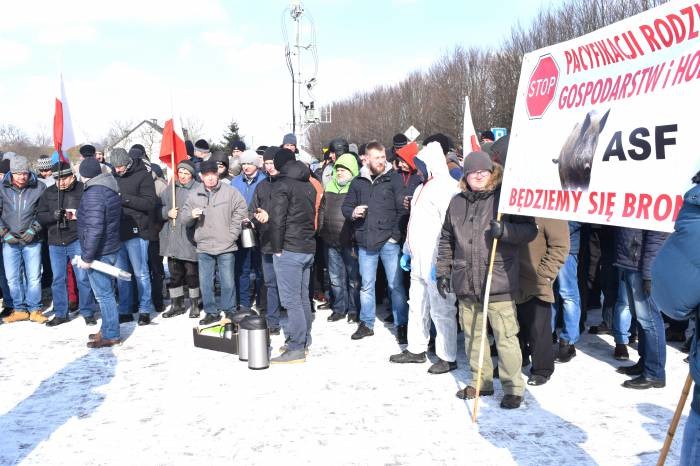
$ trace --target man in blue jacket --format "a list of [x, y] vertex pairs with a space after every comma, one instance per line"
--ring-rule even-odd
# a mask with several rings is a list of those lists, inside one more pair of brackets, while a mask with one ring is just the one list
[[93, 261], [97, 260], [110, 265], [115, 265], [120, 247], [120, 235], [121, 201], [118, 194], [118, 185], [112, 174], [102, 174], [100, 164], [95, 158], [86, 158], [80, 165], [79, 171], [84, 185], [84, 191], [77, 211], [78, 237], [80, 244], [81, 256], [77, 266], [87, 270], [90, 284], [101, 310], [102, 323], [100, 331], [89, 336], [88, 347], [93, 348], [107, 347], [121, 344], [120, 336], [117, 305], [115, 297], [112, 277], [91, 268]]
[[651, 292], [651, 265], [664, 242], [668, 234], [660, 232], [627, 228], [618, 228], [616, 235], [616, 265], [619, 270], [620, 282], [617, 301], [614, 312], [613, 331], [616, 346], [628, 344], [631, 312], [635, 313], [639, 330], [639, 341], [638, 346], [639, 360], [635, 365], [618, 367], [617, 372], [636, 377], [623, 383], [623, 387], [637, 389], [660, 388], [665, 386], [665, 367], [666, 353], [665, 328], [661, 314], [654, 301], [649, 299]]
[[[651, 299], [665, 314], [674, 319], [681, 320], [695, 318], [696, 322], [700, 322], [700, 251], [700, 172], [699, 171], [692, 180], [696, 185], [685, 194], [683, 206], [680, 210], [675, 224], [674, 231], [660, 249], [652, 266], [651, 273]], [[690, 413], [686, 422], [681, 453], [681, 465], [687, 466], [700, 464], [700, 352], [698, 352], [698, 334], [697, 329], [690, 353], [690, 373], [695, 383]]]
[[352, 335], [352, 339], [357, 340], [374, 334], [373, 329], [376, 313], [375, 290], [376, 273], [379, 260], [383, 263], [391, 296], [392, 311], [397, 332], [397, 340], [403, 344], [407, 343], [408, 306], [399, 266], [401, 247], [399, 243], [402, 239], [400, 228], [400, 220], [404, 211], [402, 193], [396, 192], [396, 186], [401, 184], [394, 181], [398, 175], [387, 161], [385, 147], [376, 141], [367, 145], [368, 164], [362, 167], [359, 175], [352, 182], [342, 206], [343, 215], [353, 222], [356, 240], [359, 247], [359, 263], [362, 282], [360, 294], [360, 323], [356, 332]]
[[[251, 248], [239, 248], [235, 254], [235, 281], [241, 309], [248, 310], [252, 307], [251, 283], [251, 271], [254, 275], [254, 292], [259, 302], [261, 299], [260, 294], [263, 282], [260, 250], [257, 245]], [[251, 206], [256, 188], [266, 177], [261, 171], [260, 158], [254, 150], [246, 150], [240, 155], [241, 173], [231, 181], [231, 185], [238, 190], [245, 200], [247, 206]], [[246, 227], [251, 225], [250, 219], [246, 218], [243, 222]]]

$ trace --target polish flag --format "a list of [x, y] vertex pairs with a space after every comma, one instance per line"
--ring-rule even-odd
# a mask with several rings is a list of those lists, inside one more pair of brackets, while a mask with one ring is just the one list
[[76, 145], [72, 122], [71, 115], [66, 96], [62, 73], [60, 79], [60, 87], [59, 96], [55, 100], [55, 110], [53, 128], [54, 148], [58, 153], [61, 161], [69, 163], [68, 159], [66, 155], [68, 150]]
[[187, 160], [188, 157], [181, 126], [178, 118], [172, 118], [166, 121], [163, 131], [159, 159], [171, 169], [175, 174], [177, 165], [183, 160]]
[[474, 129], [469, 102], [469, 97], [465, 95], [464, 125], [463, 123], [463, 152], [465, 157], [469, 152], [478, 151], [481, 149], [478, 138]]

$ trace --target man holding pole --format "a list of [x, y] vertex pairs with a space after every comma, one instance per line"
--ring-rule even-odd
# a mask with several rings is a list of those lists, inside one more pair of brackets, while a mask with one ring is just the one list
[[[498, 204], [503, 170], [501, 166], [493, 163], [485, 152], [472, 152], [464, 160], [464, 177], [461, 182], [462, 193], [455, 196], [448, 207], [438, 247], [437, 268], [437, 288], [443, 299], [452, 291], [458, 296], [460, 319], [465, 336], [465, 346], [474, 378], [473, 384], [457, 392], [457, 398], [470, 399], [477, 397], [477, 385], [481, 387], [479, 395], [493, 395], [493, 369], [489, 345], [483, 343], [483, 301], [486, 292], [490, 301], [486, 311], [494, 317], [488, 319], [492, 327], [498, 351], [498, 362], [500, 378], [505, 394], [500, 406], [505, 409], [519, 408], [523, 398], [524, 386], [521, 374], [522, 358], [517, 334], [519, 330], [514, 299], [518, 291], [518, 269], [519, 247], [535, 238], [538, 230], [533, 218], [509, 215], [497, 220]], [[491, 278], [487, 276], [490, 251], [495, 240], [498, 240]], [[479, 360], [480, 347], [483, 347], [483, 367]], [[484, 284], [492, 281], [490, 291]], [[482, 379], [478, 385], [479, 372]]]

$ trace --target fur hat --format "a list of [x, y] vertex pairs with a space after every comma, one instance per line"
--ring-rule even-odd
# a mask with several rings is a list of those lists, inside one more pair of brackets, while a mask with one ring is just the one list
[[254, 165], [260, 169], [259, 157], [257, 153], [252, 150], [246, 150], [239, 157], [241, 165], [247, 164]]
[[479, 151], [469, 153], [464, 159], [463, 166], [463, 171], [466, 176], [470, 173], [481, 170], [486, 170], [492, 172], [494, 167], [493, 163], [491, 159], [487, 153]]
[[93, 178], [100, 175], [102, 173], [100, 164], [94, 157], [90, 157], [83, 160], [80, 164], [79, 169], [79, 173], [82, 178]]

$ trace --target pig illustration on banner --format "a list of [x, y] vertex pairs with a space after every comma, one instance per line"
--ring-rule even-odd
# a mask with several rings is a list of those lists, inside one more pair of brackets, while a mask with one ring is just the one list
[[575, 190], [580, 189], [587, 192], [590, 182], [594, 155], [598, 144], [599, 136], [605, 126], [610, 110], [602, 114], [592, 109], [586, 116], [582, 124], [577, 122], [562, 148], [558, 159], [553, 159], [554, 164], [558, 164], [559, 173], [562, 189], [567, 190]]

